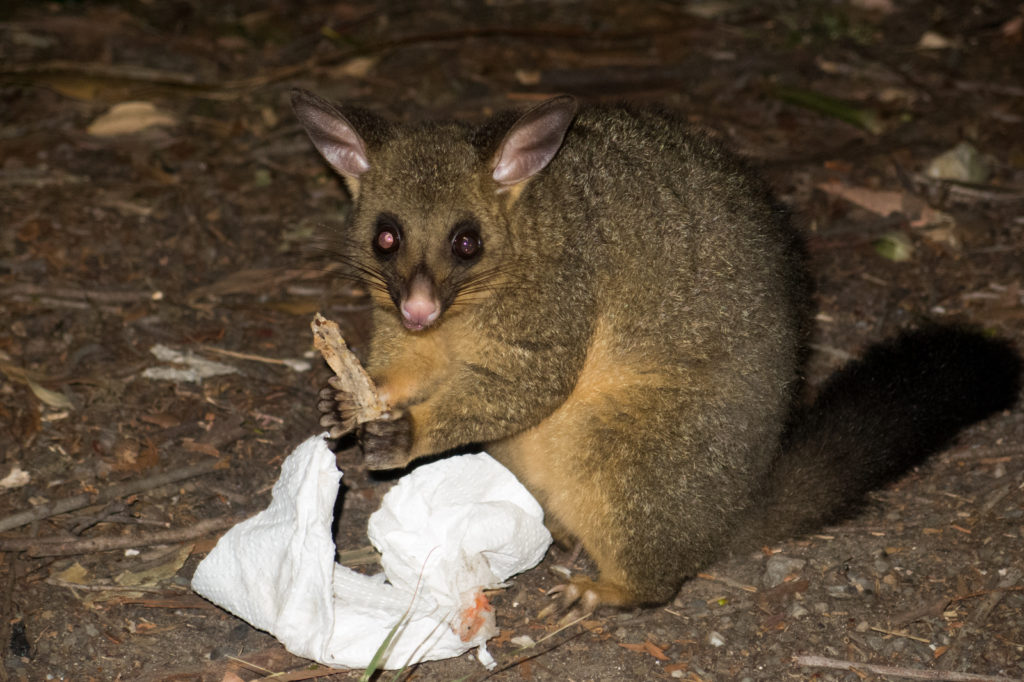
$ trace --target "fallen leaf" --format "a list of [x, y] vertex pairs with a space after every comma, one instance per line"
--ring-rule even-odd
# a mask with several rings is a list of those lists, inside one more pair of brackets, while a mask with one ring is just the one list
[[182, 438], [182, 445], [186, 451], [216, 457], [220, 457], [220, 450], [214, 446], [207, 443], [199, 442], [192, 438]]
[[72, 584], [83, 585], [88, 583], [89, 571], [76, 561], [64, 570], [51, 574], [51, 577], [59, 581]]
[[1024, 14], [1018, 14], [1018, 15], [1010, 19], [1003, 24], [1000, 30], [1000, 32], [1004, 37], [1014, 39], [1019, 38], [1022, 34], [1022, 29], [1024, 29]]
[[819, 183], [815, 186], [827, 194], [841, 198], [876, 214], [885, 217], [903, 210], [904, 196], [901, 192], [886, 190], [874, 190], [866, 187], [852, 186], [847, 185], [837, 180], [832, 180]]
[[220, 375], [238, 373], [237, 369], [229, 365], [208, 360], [195, 355], [190, 351], [180, 352], [160, 344], [156, 344], [150, 348], [150, 352], [159, 360], [166, 363], [170, 363], [175, 366], [150, 367], [144, 370], [142, 376], [146, 378], [179, 382], [201, 383], [203, 379]]
[[886, 125], [879, 113], [872, 108], [861, 106], [818, 92], [797, 88], [779, 86], [774, 89], [772, 94], [778, 99], [854, 125], [874, 134], [880, 134], [885, 131]]
[[[819, 183], [815, 186], [827, 194], [838, 197], [883, 217], [898, 213], [907, 217], [911, 227], [922, 231], [934, 228], [951, 229], [956, 223], [950, 215], [933, 208], [917, 197], [900, 192], [888, 190], [876, 190], [864, 187], [846, 185], [838, 180], [832, 180]], [[958, 247], [956, 240], [950, 234], [944, 233], [928, 234], [924, 235], [936, 241], [949, 242], [951, 246]]]
[[170, 428], [180, 425], [180, 419], [172, 414], [160, 412], [146, 414], [139, 416], [139, 420], [162, 428]]
[[619, 646], [631, 651], [638, 653], [645, 653], [654, 657], [658, 660], [665, 661], [669, 660], [663, 649], [659, 647], [649, 640], [642, 643], [635, 644], [625, 643], [619, 643]]
[[541, 71], [534, 69], [516, 69], [514, 73], [516, 79], [519, 84], [529, 86], [538, 85], [541, 80]]
[[339, 65], [328, 70], [328, 74], [330, 78], [339, 78], [343, 77], [360, 78], [365, 78], [379, 62], [379, 57], [361, 56], [363, 57], [355, 57], [346, 61]]
[[26, 376], [25, 380], [30, 389], [37, 398], [48, 406], [59, 409], [67, 409], [72, 407], [72, 403], [64, 394], [53, 391], [38, 384]]
[[913, 245], [907, 237], [901, 232], [890, 232], [880, 238], [873, 243], [873, 247], [877, 254], [885, 258], [894, 262], [903, 262], [911, 260], [913, 256]]
[[923, 33], [917, 44], [918, 49], [927, 50], [949, 49], [952, 45], [952, 41], [938, 33], [930, 30]]
[[963, 141], [952, 148], [933, 158], [925, 169], [924, 174], [930, 178], [978, 184], [986, 183], [991, 173], [989, 164], [979, 150], [969, 142]]
[[30, 482], [30, 475], [15, 464], [9, 474], [0, 480], [0, 488], [7, 489], [12, 489], [24, 486]]
[[149, 102], [137, 101], [118, 103], [93, 121], [86, 129], [88, 134], [98, 137], [108, 137], [136, 133], [151, 127], [168, 127], [177, 125], [178, 121], [172, 114], [158, 109], [155, 105]]
[[121, 440], [115, 445], [113, 450], [115, 459], [114, 470], [119, 471], [132, 471], [141, 472], [156, 466], [159, 462], [159, 456], [155, 444], [147, 439], [147, 443], [140, 443], [134, 440]]
[[528, 635], [520, 635], [515, 637], [510, 638], [509, 642], [522, 649], [529, 648], [535, 646], [536, 644], [535, 640]]
[[176, 575], [192, 552], [193, 544], [185, 544], [176, 551], [165, 557], [167, 560], [157, 565], [136, 572], [128, 570], [121, 573], [113, 580], [119, 585], [127, 587], [136, 586], [152, 586], [169, 579]]

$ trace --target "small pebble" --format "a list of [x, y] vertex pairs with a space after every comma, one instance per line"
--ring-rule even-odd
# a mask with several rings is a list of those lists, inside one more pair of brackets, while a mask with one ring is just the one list
[[784, 582], [789, 575], [796, 573], [802, 569], [806, 563], [806, 560], [787, 557], [781, 554], [777, 554], [772, 556], [767, 560], [764, 574], [762, 577], [762, 582], [766, 588], [770, 588], [774, 587]]

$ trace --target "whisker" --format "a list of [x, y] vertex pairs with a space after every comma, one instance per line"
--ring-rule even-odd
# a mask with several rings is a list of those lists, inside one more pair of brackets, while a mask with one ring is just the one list
[[469, 272], [461, 281], [455, 283], [457, 290], [457, 294], [450, 305], [460, 307], [480, 302], [485, 299], [487, 295], [502, 292], [512, 292], [526, 289], [528, 285], [516, 277], [506, 277], [517, 270], [517, 259]]

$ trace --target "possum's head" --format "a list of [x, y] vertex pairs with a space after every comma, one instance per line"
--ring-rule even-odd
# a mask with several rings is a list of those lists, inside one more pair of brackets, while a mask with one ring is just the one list
[[507, 273], [507, 263], [516, 249], [506, 214], [529, 181], [546, 167], [558, 151], [576, 112], [576, 100], [566, 96], [551, 99], [516, 118], [498, 117], [478, 129], [449, 122], [408, 126], [390, 123], [362, 110], [343, 110], [304, 90], [293, 90], [292, 107], [321, 156], [344, 178], [355, 202], [338, 255], [352, 274], [367, 285], [376, 303], [392, 308], [406, 329], [418, 332], [438, 323], [449, 309], [487, 296]]

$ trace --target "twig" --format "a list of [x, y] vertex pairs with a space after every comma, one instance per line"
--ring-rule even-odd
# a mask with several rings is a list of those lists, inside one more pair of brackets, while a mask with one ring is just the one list
[[344, 670], [328, 668], [313, 670], [306, 668], [299, 669], [281, 673], [274, 673], [258, 679], [263, 680], [271, 680], [275, 682], [301, 682], [306, 680], [343, 674]]
[[[2, 602], [0, 606], [0, 641], [3, 645], [5, 655], [11, 641], [11, 634], [14, 621], [13, 614], [13, 597], [17, 575], [18, 563], [17, 557], [11, 557], [10, 562], [5, 562], [6, 558], [0, 553], [0, 562], [7, 563], [8, 569], [7, 579], [3, 589]], [[7, 666], [3, 663], [5, 656], [0, 656], [0, 682], [6, 682], [9, 678], [7, 671]]]
[[861, 670], [884, 676], [898, 677], [909, 679], [951, 682], [1023, 682], [1018, 678], [1011, 678], [1000, 676], [948, 671], [932, 670], [866, 663], [842, 660], [810, 655], [794, 655], [792, 661], [798, 665], [808, 667], [817, 667], [853, 671]]
[[[539, 658], [590, 631], [586, 626], [577, 621], [580, 626], [577, 631], [543, 649], [534, 651], [532, 647], [520, 655], [501, 663], [495, 668], [481, 673], [472, 679], [472, 682], [483, 682], [503, 672], [516, 667], [527, 661]], [[551, 635], [562, 631], [561, 628]], [[538, 642], [532, 646], [537, 647]]]
[[946, 180], [940, 180], [929, 177], [923, 174], [915, 174], [912, 180], [924, 185], [940, 187], [952, 197], [962, 200], [971, 200], [995, 203], [1012, 203], [1024, 201], [1024, 191], [1016, 188], [1010, 188], [993, 185], [985, 185]]
[[127, 506], [120, 500], [114, 500], [106, 505], [100, 513], [91, 517], [80, 518], [76, 524], [71, 530], [72, 535], [79, 536], [87, 530], [101, 523], [113, 523], [117, 522], [156, 525], [166, 528], [171, 524], [161, 521], [138, 519], [127, 515]]
[[722, 577], [707, 573], [698, 573], [697, 577], [705, 580], [722, 583], [729, 586], [751, 593], [756, 593], [760, 590], [755, 586], [744, 584], [727, 577]]
[[895, 631], [875, 626], [869, 628], [873, 631], [896, 637], [906, 638], [926, 644], [930, 644], [931, 640], [903, 632]]
[[69, 287], [49, 286], [43, 286], [30, 283], [20, 283], [0, 289], [0, 296], [7, 297], [31, 297], [48, 296], [79, 301], [91, 301], [103, 303], [133, 303], [143, 301], [152, 301], [162, 299], [162, 294], [157, 291], [110, 291]]
[[[113, 500], [133, 494], [209, 473], [221, 466], [221, 461], [211, 459], [195, 465], [158, 474], [144, 479], [127, 482], [111, 486], [96, 494], [82, 494], [38, 506], [32, 509], [11, 515], [0, 520], [0, 532], [9, 530], [54, 516], [97, 504], [104, 504]], [[5, 547], [9, 540], [0, 540], [0, 548]]]
[[955, 461], [960, 460], [1019, 455], [1024, 449], [1024, 445], [1017, 443], [1011, 443], [1009, 444], [999, 444], [976, 446], [966, 446], [952, 450], [945, 454], [943, 458]]
[[1016, 97], [1024, 97], [1024, 87], [1013, 84], [998, 83], [986, 81], [968, 80], [958, 80], [953, 83], [957, 89], [968, 92], [981, 91], [992, 92], [998, 94]]
[[265, 675], [274, 673], [272, 671], [256, 664], [234, 656], [229, 655], [225, 657], [230, 661], [247, 670]]
[[0, 172], [0, 186], [25, 186], [37, 188], [55, 185], [80, 184], [91, 182], [90, 178], [86, 176], [74, 175], [48, 169], [45, 173], [33, 170], [5, 171]]
[[995, 590], [984, 590], [950, 598], [945, 602], [950, 603], [960, 602], [988, 595], [989, 597], [995, 592], [1006, 592], [1013, 591], [1015, 592], [1024, 591], [1024, 586], [997, 587]]
[[246, 517], [232, 516], [203, 520], [189, 527], [124, 536], [110, 536], [80, 539], [67, 539], [63, 537], [41, 538], [23, 538], [0, 540], [0, 551], [25, 551], [29, 557], [60, 556], [67, 556], [161, 544], [174, 544], [198, 538], [211, 532], [231, 527]]
[[163, 593], [167, 592], [167, 587], [154, 585], [137, 585], [125, 586], [99, 583], [93, 584], [85, 584], [62, 580], [55, 578], [48, 578], [43, 581], [50, 585], [85, 592], [122, 592], [126, 593], [139, 592], [146, 592]]
[[1022, 576], [1022, 571], [1015, 567], [1010, 567], [1003, 578], [981, 603], [964, 625], [958, 632], [956, 639], [943, 655], [939, 663], [940, 667], [947, 668], [958, 664], [961, 650], [965, 648], [970, 640], [969, 633], [976, 633], [983, 625], [998, 602], [1003, 599], [1007, 591], [1011, 590]]
[[459, 42], [472, 38], [490, 38], [505, 37], [526, 40], [546, 41], [551, 39], [620, 42], [639, 40], [645, 41], [662, 32], [640, 31], [609, 32], [596, 34], [588, 30], [571, 28], [559, 29], [518, 28], [513, 26], [494, 26], [408, 35], [331, 53], [324, 58], [313, 58], [267, 71], [258, 76], [218, 81], [191, 73], [155, 69], [128, 64], [112, 64], [100, 62], [78, 62], [67, 60], [52, 60], [47, 62], [6, 65], [0, 69], [0, 76], [44, 80], [48, 77], [68, 75], [118, 83], [138, 83], [185, 90], [206, 98], [226, 100], [237, 98], [247, 91], [342, 63], [357, 57], [387, 52], [410, 45]]
[[808, 347], [813, 350], [845, 362], [855, 359], [855, 355], [843, 349], [824, 344], [808, 344]]
[[284, 366], [296, 371], [308, 371], [311, 366], [308, 361], [292, 359], [282, 359], [241, 352], [218, 348], [204, 344], [200, 346], [200, 349], [206, 351], [238, 359]]
[[905, 611], [898, 615], [892, 618], [891, 622], [896, 625], [905, 625], [920, 619], [928, 617], [936, 617], [941, 615], [951, 600], [948, 598], [943, 598], [925, 605], [916, 607]]

